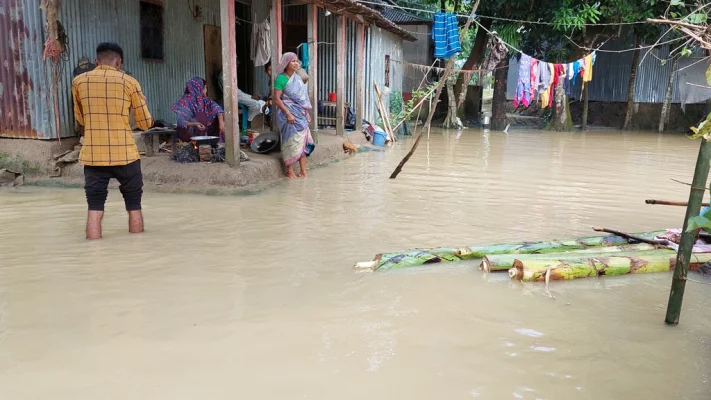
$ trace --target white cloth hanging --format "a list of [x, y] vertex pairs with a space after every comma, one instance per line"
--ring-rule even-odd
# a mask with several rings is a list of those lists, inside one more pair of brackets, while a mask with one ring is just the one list
[[[255, 67], [263, 66], [269, 62], [271, 55], [271, 35], [269, 18], [265, 18], [262, 22], [252, 24], [253, 25], [250, 49], [250, 57]], [[256, 22], [256, 12], [254, 15], [254, 19]]]

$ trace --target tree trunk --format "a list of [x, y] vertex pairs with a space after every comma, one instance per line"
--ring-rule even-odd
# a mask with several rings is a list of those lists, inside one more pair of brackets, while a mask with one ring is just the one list
[[701, 206], [705, 191], [696, 188], [705, 188], [709, 173], [711, 154], [711, 143], [702, 137], [698, 155], [687, 207], [683, 225], [683, 229], [678, 252], [676, 259], [676, 266], [672, 282], [666, 315], [665, 322], [671, 325], [677, 325], [679, 321], [689, 263], [692, 258], [692, 251], [696, 236], [696, 231], [687, 231], [688, 224], [690, 219], [699, 215]]
[[[462, 68], [464, 70], [471, 70], [478, 67], [480, 68], [484, 61], [486, 50], [487, 36], [488, 34], [485, 29], [479, 27], [476, 34], [474, 44], [469, 56]], [[466, 96], [467, 89], [471, 76], [467, 76], [467, 74], [460, 74], [455, 85], [455, 95], [458, 100], [457, 103], [457, 108], [458, 116], [461, 117], [461, 113]], [[488, 29], [491, 27], [493, 20], [489, 19], [484, 19], [481, 24], [484, 28]], [[479, 83], [482, 81], [482, 73], [480, 73]]]
[[[385, 270], [389, 269], [413, 267], [425, 264], [463, 260], [470, 260], [483, 259], [486, 255], [515, 254], [557, 253], [575, 250], [582, 250], [592, 248], [598, 248], [628, 244], [628, 240], [616, 235], [609, 235], [605, 236], [596, 236], [573, 239], [556, 240], [537, 242], [524, 242], [504, 244], [484, 245], [454, 248], [446, 247], [430, 249], [417, 249], [404, 252], [395, 252], [378, 254], [373, 261], [357, 263], [356, 267], [376, 270], [381, 269]], [[655, 231], [644, 233], [635, 233], [634, 236], [651, 240], [667, 231]]]
[[633, 54], [628, 91], [628, 99], [627, 110], [623, 126], [623, 130], [632, 130], [632, 118], [634, 113], [634, 109], [635, 101], [634, 103], [635, 87], [638, 66], [640, 50], [639, 48], [640, 44], [640, 38], [636, 34], [635, 39], [635, 50]]
[[[553, 258], [558, 259], [577, 257], [598, 257], [614, 255], [631, 255], [630, 253], [635, 252], [650, 251], [657, 250], [657, 246], [651, 244], [642, 243], [638, 244], [629, 244], [617, 246], [598, 247], [576, 250], [569, 250], [559, 253], [551, 253], [531, 254], [526, 256], [534, 258], [549, 259]], [[489, 254], [484, 257], [480, 265], [480, 270], [487, 272], [507, 271], [512, 268], [515, 260], [522, 256], [519, 254], [513, 254], [493, 255]]]
[[457, 115], [457, 105], [454, 93], [454, 84], [455, 76], [447, 80], [446, 84], [448, 99], [448, 112], [446, 117], [443, 123], [443, 127], [446, 129], [454, 128], [458, 129], [462, 129], [463, 125], [460, 119]]
[[554, 109], [553, 116], [549, 122], [545, 129], [551, 131], [561, 131], [568, 132], [573, 131], [573, 124], [568, 100], [563, 87], [566, 77], [562, 73], [559, 77], [557, 85], [554, 89]]
[[588, 83], [583, 90], [583, 109], [582, 118], [581, 129], [583, 130], [587, 130], [588, 119], [589, 107], [589, 95], [588, 91], [589, 81]]
[[[514, 280], [542, 282], [548, 280], [566, 280], [593, 277], [643, 273], [668, 272], [674, 269], [675, 259], [673, 251], [667, 250], [657, 250], [653, 252], [643, 252], [632, 255], [612, 255], [608, 257], [593, 257], [583, 256], [560, 259], [549, 258], [543, 259], [523, 255], [514, 261], [514, 265], [509, 271], [509, 276]], [[711, 261], [711, 253], [695, 254], [691, 267], [695, 269], [706, 263]]]
[[665, 124], [668, 119], [668, 115], [670, 110], [673, 91], [673, 87], [675, 74], [677, 69], [678, 62], [678, 58], [673, 61], [670, 74], [669, 79], [667, 83], [667, 88], [662, 108], [661, 116], [658, 128], [658, 132], [660, 133], [664, 132], [665, 128]]
[[497, 131], [502, 131], [507, 127], [506, 102], [506, 96], [508, 72], [509, 58], [507, 57], [497, 65], [495, 72], [495, 80], [493, 97], [492, 102], [492, 112], [491, 129]]

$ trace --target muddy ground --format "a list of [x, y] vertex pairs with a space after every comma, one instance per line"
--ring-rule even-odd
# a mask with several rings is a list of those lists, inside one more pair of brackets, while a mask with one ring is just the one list
[[[279, 152], [263, 155], [243, 149], [251, 161], [242, 162], [238, 168], [232, 168], [224, 163], [187, 163], [183, 164], [171, 161], [168, 154], [162, 153], [153, 157], [142, 157], [141, 162], [146, 190], [162, 192], [193, 193], [225, 195], [258, 191], [275, 184], [285, 179], [283, 163]], [[63, 168], [61, 177], [55, 178], [50, 177], [53, 167], [52, 156], [66, 149], [71, 149], [77, 144], [77, 139], [63, 139], [62, 143], [33, 140], [9, 139], [0, 139], [0, 168], [6, 168], [26, 174], [26, 184], [42, 186], [83, 187], [83, 166], [77, 162]], [[361, 132], [350, 132], [346, 138], [336, 136], [335, 131], [321, 130], [318, 133], [318, 143], [314, 152], [309, 158], [309, 168], [322, 166], [351, 156], [343, 151], [343, 144], [346, 139], [357, 145], [363, 145], [367, 143]]]

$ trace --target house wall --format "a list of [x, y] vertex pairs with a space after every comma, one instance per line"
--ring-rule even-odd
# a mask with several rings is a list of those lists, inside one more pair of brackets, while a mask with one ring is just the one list
[[[383, 103], [389, 113], [389, 93], [393, 91], [402, 92], [403, 88], [404, 68], [402, 64], [394, 61], [403, 60], [403, 41], [401, 37], [377, 27], [371, 26], [366, 33], [365, 54], [366, 58], [365, 62], [364, 105], [364, 118], [374, 124], [380, 118], [377, 109], [377, 96], [373, 84], [375, 80], [383, 93]], [[390, 85], [389, 90], [385, 88], [385, 55], [390, 55]]]
[[[432, 43], [429, 36], [430, 28], [430, 24], [423, 24], [421, 25], [406, 25], [402, 27], [414, 34], [417, 39], [415, 42], [403, 41], [403, 55], [404, 61], [414, 64], [425, 65], [430, 65], [434, 62]], [[403, 75], [403, 92], [411, 92], [419, 87], [423, 77], [422, 72], [412, 68], [405, 68]]]
[[[195, 0], [203, 9], [202, 21], [195, 21], [184, 0], [164, 0], [164, 60], [159, 62], [143, 60], [140, 55], [140, 2], [135, 0], [62, 0], [60, 4], [59, 19], [66, 31], [70, 51], [68, 60], [63, 63], [58, 88], [60, 131], [60, 137], [74, 136], [73, 123], [73, 108], [71, 90], [72, 73], [82, 56], [94, 61], [96, 47], [100, 42], [113, 41], [121, 45], [124, 51], [124, 69], [139, 81], [147, 98], [149, 108], [154, 117], [170, 123], [175, 122], [175, 115], [169, 108], [182, 94], [186, 81], [194, 76], [205, 76], [204, 43], [203, 28], [205, 24], [220, 25], [219, 0]], [[23, 71], [12, 78], [13, 71], [3, 70], [2, 87], [13, 87], [10, 97], [2, 90], [3, 110], [22, 110], [21, 124], [0, 125], [0, 136], [48, 139], [57, 138], [52, 100], [50, 96], [51, 75], [41, 61], [43, 44], [46, 36], [43, 31], [44, 17], [39, 11], [39, 2], [29, 0], [0, 0], [0, 32], [6, 33], [10, 26], [24, 25], [16, 29], [19, 38], [2, 49], [2, 55], [15, 53], [15, 67]], [[6, 111], [2, 111], [1, 119], [6, 119]]]
[[31, 138], [44, 138], [57, 137], [47, 101], [49, 92], [45, 83], [46, 70], [42, 57], [43, 46], [45, 39], [43, 28], [43, 16], [36, 0], [0, 0], [0, 137]]

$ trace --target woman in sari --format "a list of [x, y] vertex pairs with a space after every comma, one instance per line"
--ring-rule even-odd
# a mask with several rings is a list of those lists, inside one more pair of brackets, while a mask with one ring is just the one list
[[193, 136], [210, 136], [223, 137], [224, 133], [224, 111], [219, 105], [207, 96], [207, 89], [205, 80], [199, 77], [195, 77], [187, 82], [183, 96], [170, 109], [176, 113], [178, 118], [177, 129], [178, 138], [182, 141], [189, 142]]
[[283, 55], [276, 70], [277, 76], [274, 83], [275, 93], [273, 101], [276, 107], [275, 120], [281, 135], [281, 146], [282, 154], [289, 178], [296, 178], [292, 165], [298, 161], [300, 166], [299, 177], [307, 177], [307, 157], [313, 152], [315, 145], [309, 129], [311, 104], [308, 95], [306, 86], [297, 72], [300, 67], [300, 63], [296, 54], [289, 52]]

